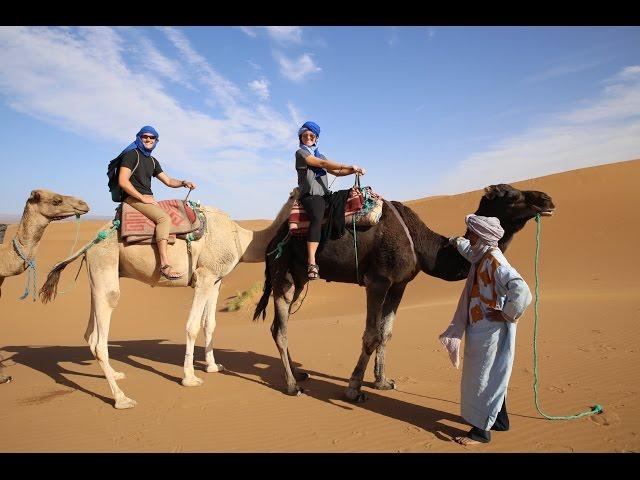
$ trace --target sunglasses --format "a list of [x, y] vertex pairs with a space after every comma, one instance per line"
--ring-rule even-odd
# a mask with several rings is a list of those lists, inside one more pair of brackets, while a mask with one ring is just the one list
[[306, 138], [316, 138], [316, 135], [312, 133], [303, 133], [301, 136], [301, 137]]
[[141, 139], [148, 139], [155, 140], [156, 138], [156, 136], [150, 135], [141, 135]]

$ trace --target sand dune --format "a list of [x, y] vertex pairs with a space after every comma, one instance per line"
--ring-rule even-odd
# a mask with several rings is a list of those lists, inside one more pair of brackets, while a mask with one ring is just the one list
[[[83, 337], [89, 310], [89, 287], [84, 270], [73, 284], [79, 262], [64, 270], [59, 288], [67, 292], [48, 305], [17, 300], [24, 288], [25, 275], [5, 279], [0, 300], [0, 355], [14, 382], [0, 386], [1, 452], [195, 452], [619, 452], [640, 450], [640, 289], [637, 209], [640, 204], [640, 159], [574, 171], [513, 183], [517, 188], [541, 190], [551, 195], [558, 209], [553, 217], [542, 220], [540, 261], [539, 388], [541, 407], [549, 415], [571, 415], [599, 402], [606, 409], [602, 415], [570, 421], [548, 421], [537, 414], [533, 399], [533, 304], [519, 322], [516, 359], [508, 395], [511, 431], [494, 433], [491, 444], [465, 448], [448, 440], [468, 428], [459, 415], [459, 372], [453, 369], [436, 338], [453, 314], [463, 282], [448, 283], [421, 274], [408, 286], [387, 352], [387, 373], [397, 381], [398, 390], [381, 392], [364, 386], [370, 400], [356, 405], [343, 401], [342, 394], [360, 352], [365, 306], [364, 289], [353, 285], [313, 282], [301, 310], [292, 317], [288, 328], [291, 354], [312, 377], [304, 384], [307, 395], [298, 398], [285, 395], [281, 361], [269, 331], [273, 309], [269, 305], [267, 322], [251, 322], [252, 307], [236, 312], [224, 312], [225, 299], [263, 279], [264, 264], [239, 265], [224, 281], [219, 299], [215, 339], [216, 359], [228, 369], [223, 374], [203, 372], [203, 346], [196, 346], [197, 374], [206, 381], [202, 388], [181, 387], [186, 317], [191, 301], [191, 288], [152, 288], [124, 278], [121, 283], [121, 298], [111, 324], [110, 351], [113, 367], [128, 374], [120, 383], [128, 395], [140, 402], [134, 410], [115, 411], [108, 386]], [[464, 233], [464, 215], [476, 210], [482, 191], [442, 196], [407, 202], [433, 230], [448, 236]], [[68, 253], [76, 233], [73, 221], [49, 225], [38, 253], [39, 286], [46, 272]], [[534, 289], [535, 223], [530, 221], [510, 245], [506, 256]], [[92, 240], [104, 221], [82, 221], [80, 231], [80, 244]], [[243, 225], [259, 229], [268, 221], [245, 221]], [[17, 226], [10, 225], [4, 241], [11, 241]], [[374, 380], [371, 365], [364, 381]]]

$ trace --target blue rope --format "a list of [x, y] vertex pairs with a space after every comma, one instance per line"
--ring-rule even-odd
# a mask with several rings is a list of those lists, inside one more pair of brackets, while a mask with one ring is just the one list
[[25, 289], [22, 296], [18, 299], [23, 300], [29, 295], [30, 289], [30, 280], [32, 280], [31, 291], [34, 303], [36, 300], [36, 292], [37, 276], [36, 263], [35, 259], [29, 260], [20, 248], [17, 242], [16, 238], [13, 239], [13, 244], [16, 251], [21, 258], [27, 265], [27, 274], [25, 286]]

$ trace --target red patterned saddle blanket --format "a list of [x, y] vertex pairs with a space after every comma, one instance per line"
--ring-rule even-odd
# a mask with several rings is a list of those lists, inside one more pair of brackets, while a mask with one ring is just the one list
[[[120, 218], [121, 222], [120, 231], [120, 236], [126, 243], [155, 243], [154, 233], [155, 231], [155, 226], [154, 222], [125, 202], [122, 202], [120, 209]], [[169, 242], [171, 244], [175, 243], [176, 236], [180, 237], [189, 233], [196, 231], [202, 227], [202, 223], [199, 217], [194, 210], [187, 202], [177, 199], [163, 200], [158, 202], [160, 207], [168, 213], [171, 223]]]

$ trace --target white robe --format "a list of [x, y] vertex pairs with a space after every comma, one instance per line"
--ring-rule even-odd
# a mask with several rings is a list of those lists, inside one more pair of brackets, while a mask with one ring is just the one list
[[[503, 403], [512, 369], [515, 351], [516, 322], [489, 320], [485, 315], [491, 310], [502, 310], [506, 315], [515, 320], [521, 317], [532, 298], [528, 285], [506, 259], [499, 249], [492, 249], [477, 265], [476, 276], [469, 306], [468, 323], [465, 332], [465, 341], [461, 387], [461, 416], [472, 425], [483, 430], [489, 430], [494, 423]], [[469, 260], [471, 252], [470, 242], [466, 239], [458, 238], [456, 243], [459, 253]]]

